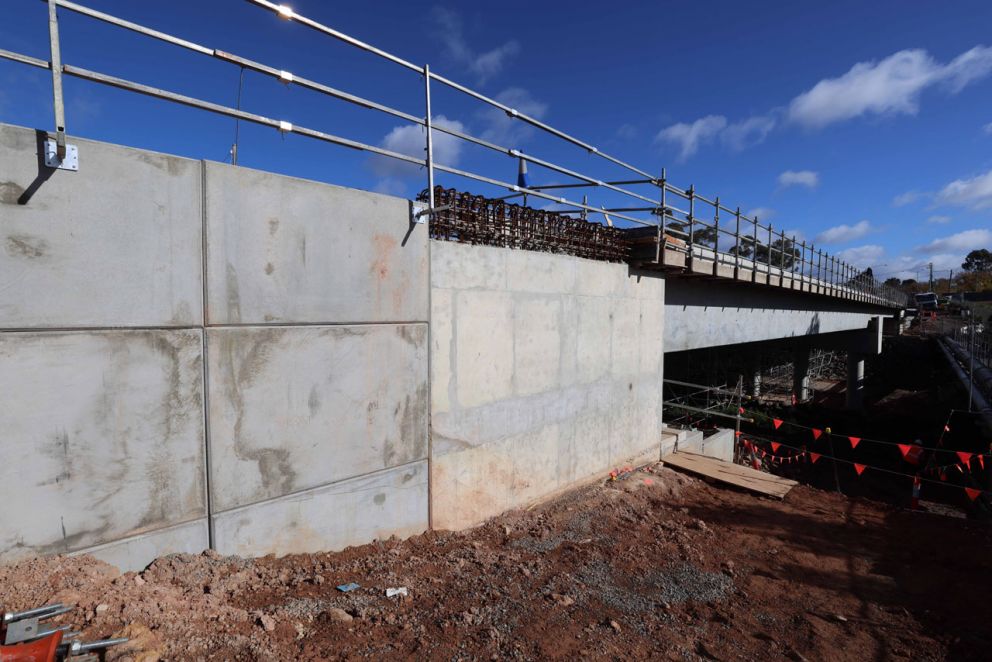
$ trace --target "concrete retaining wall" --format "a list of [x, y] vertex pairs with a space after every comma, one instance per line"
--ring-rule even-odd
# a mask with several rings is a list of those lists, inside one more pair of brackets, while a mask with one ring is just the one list
[[50, 552], [90, 552], [127, 568], [141, 567], [159, 554], [205, 549], [249, 555], [334, 549], [390, 535], [409, 535], [428, 528], [463, 528], [573, 485], [630, 459], [660, 455], [663, 352], [861, 328], [878, 312], [789, 293], [631, 272], [628, 266], [542, 253], [428, 241], [426, 225], [411, 224], [408, 200], [78, 139], [80, 172], [51, 170], [42, 165], [42, 134], [0, 124], [0, 504], [0, 562]]
[[212, 163], [206, 163], [72, 138], [80, 153], [80, 172], [53, 171], [40, 165], [38, 133], [0, 124], [0, 413], [0, 498], [6, 513], [0, 524], [0, 562], [49, 552], [90, 552], [127, 568], [137, 568], [163, 553], [203, 550], [210, 541], [223, 553], [262, 554], [334, 549], [394, 534], [408, 535], [427, 528], [427, 391], [428, 248], [425, 226], [410, 226], [408, 201]]
[[659, 452], [661, 424], [662, 340], [664, 321], [664, 280], [632, 275], [627, 266], [541, 253], [432, 241], [431, 281], [432, 355], [431, 359], [432, 523], [437, 528], [461, 528], [559, 490], [635, 455]]

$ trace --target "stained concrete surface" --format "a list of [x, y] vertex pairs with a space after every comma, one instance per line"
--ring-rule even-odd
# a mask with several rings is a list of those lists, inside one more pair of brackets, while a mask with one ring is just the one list
[[201, 182], [199, 161], [74, 138], [70, 141], [80, 150], [80, 171], [52, 170], [39, 164], [40, 143], [36, 131], [0, 124], [0, 328], [170, 326], [190, 326], [202, 323]]
[[411, 224], [408, 200], [216, 163], [205, 162], [208, 301], [208, 324], [398, 322], [427, 321], [427, 295], [428, 259], [426, 225]]
[[174, 553], [198, 554], [209, 547], [208, 521], [205, 517], [194, 521], [163, 528], [82, 550], [77, 554], [87, 554], [125, 570], [140, 570], [163, 554], [163, 550]]
[[215, 545], [219, 553], [252, 556], [268, 554], [279, 555], [341, 549], [396, 535], [404, 537], [423, 532], [428, 527], [428, 505], [427, 464], [425, 460], [360, 477], [214, 515]]
[[[0, 560], [57, 552], [91, 552], [131, 570], [169, 552], [198, 552], [208, 545], [208, 503], [218, 523], [218, 544], [256, 554], [332, 548], [366, 542], [373, 536], [404, 535], [426, 528], [428, 250], [426, 225], [410, 225], [409, 201], [218, 164], [200, 162], [69, 137], [80, 153], [79, 173], [39, 167], [41, 133], [0, 125], [0, 375], [0, 427], [0, 501], [9, 505], [0, 528]], [[207, 456], [211, 456], [212, 501], [207, 499]]]
[[91, 331], [87, 332], [0, 333], [0, 426], [4, 461], [0, 462], [0, 503], [6, 504], [0, 528], [0, 560], [6, 561], [30, 555], [74, 551], [205, 516], [202, 343], [200, 330]]
[[427, 324], [393, 325], [212, 328], [208, 331], [210, 389], [209, 400], [213, 506], [220, 511], [427, 458]]

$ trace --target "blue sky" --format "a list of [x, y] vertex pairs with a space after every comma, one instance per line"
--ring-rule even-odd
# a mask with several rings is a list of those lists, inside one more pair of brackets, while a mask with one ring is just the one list
[[[882, 275], [915, 276], [930, 261], [939, 271], [958, 267], [968, 249], [992, 246], [992, 8], [988, 0], [869, 2], [627, 2], [610, 6], [564, 2], [434, 3], [417, 1], [348, 3], [295, 0], [288, 3], [298, 12], [475, 88], [652, 173], [666, 167], [671, 181], [740, 208]], [[82, 4], [215, 48], [229, 51], [417, 115], [424, 114], [421, 77], [241, 0], [81, 0]], [[73, 135], [226, 162], [234, 134], [234, 120], [70, 78], [66, 83], [68, 132]], [[236, 102], [239, 68], [61, 10], [63, 59], [67, 63], [231, 106]], [[358, 152], [241, 123], [240, 165], [411, 197], [424, 187], [424, 173]], [[402, 121], [248, 72], [243, 93], [243, 109], [419, 156], [423, 134]], [[457, 92], [434, 85], [434, 119], [602, 179], [627, 178], [629, 173], [517, 122]], [[39, 128], [52, 126], [50, 79], [46, 72], [0, 59], [0, 121]], [[0, 47], [47, 59], [46, 8], [36, 0], [6, 0]], [[437, 160], [506, 181], [516, 179], [514, 160], [438, 136]], [[444, 185], [493, 195], [494, 188], [441, 174]], [[562, 177], [532, 165], [531, 183], [560, 182]], [[631, 204], [608, 195], [598, 195], [593, 204]]]

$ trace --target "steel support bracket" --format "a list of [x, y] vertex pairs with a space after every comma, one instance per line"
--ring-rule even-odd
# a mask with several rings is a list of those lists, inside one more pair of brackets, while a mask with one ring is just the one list
[[447, 205], [431, 208], [426, 204], [422, 202], [413, 202], [411, 205], [411, 223], [423, 224], [429, 216], [454, 208], [453, 205]]
[[424, 224], [426, 221], [430, 213], [430, 209], [427, 204], [420, 202], [412, 202], [410, 209], [410, 222], [413, 224]]
[[79, 171], [78, 146], [66, 144], [64, 148], [65, 150], [65, 157], [60, 159], [58, 155], [58, 144], [56, 139], [49, 138], [45, 141], [44, 150], [44, 161], [46, 166], [50, 168], [72, 171]]

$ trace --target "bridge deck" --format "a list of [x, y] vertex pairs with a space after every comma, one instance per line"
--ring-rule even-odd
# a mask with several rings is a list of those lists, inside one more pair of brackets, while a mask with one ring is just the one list
[[901, 309], [903, 305], [846, 283], [832, 282], [727, 253], [717, 252], [710, 248], [696, 244], [688, 245], [678, 239], [658, 242], [656, 230], [651, 229], [637, 229], [627, 233], [632, 246], [631, 264], [643, 269], [668, 271], [687, 277], [717, 278], [749, 283]]

